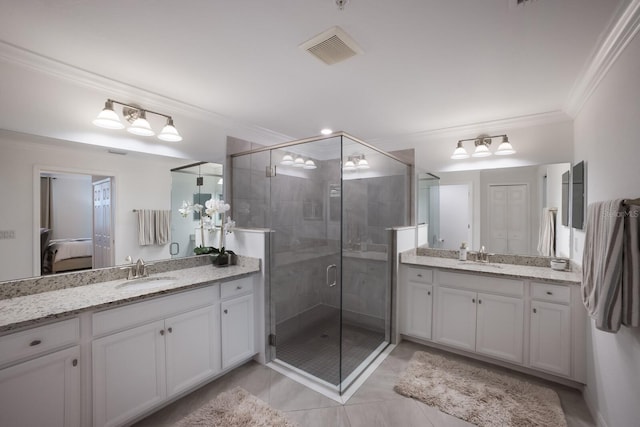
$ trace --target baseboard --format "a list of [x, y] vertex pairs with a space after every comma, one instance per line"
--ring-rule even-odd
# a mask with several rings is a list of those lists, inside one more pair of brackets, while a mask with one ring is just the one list
[[602, 416], [602, 415], [598, 409], [598, 406], [596, 401], [592, 395], [588, 386], [585, 386], [583, 392], [583, 397], [588, 408], [590, 412], [598, 427], [608, 427], [608, 425]]

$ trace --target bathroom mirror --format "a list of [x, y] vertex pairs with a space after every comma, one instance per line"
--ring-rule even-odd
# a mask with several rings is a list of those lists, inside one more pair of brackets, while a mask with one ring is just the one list
[[[470, 171], [446, 172], [435, 174], [419, 174], [417, 187], [418, 215], [418, 225], [428, 222], [427, 243], [419, 239], [419, 246], [457, 250], [464, 241], [471, 250], [478, 250], [483, 244], [490, 253], [542, 256], [571, 257], [571, 228], [561, 222], [567, 206], [563, 201], [563, 175], [571, 169], [570, 163], [554, 164]], [[554, 225], [553, 237], [548, 235], [549, 231], [543, 227], [545, 215]], [[547, 241], [551, 238], [551, 243], [539, 248], [541, 236]]]
[[[171, 255], [170, 249], [176, 245], [160, 245], [140, 246], [138, 242], [136, 209], [171, 210], [172, 219], [181, 218], [172, 204], [173, 170], [195, 162], [186, 159], [109, 149], [104, 147], [34, 137], [3, 131], [0, 135], [0, 195], [4, 203], [0, 204], [0, 229], [10, 231], [10, 238], [0, 240], [0, 281], [40, 276], [42, 260], [40, 227], [41, 176], [58, 178], [56, 183], [61, 183], [65, 177], [73, 189], [81, 185], [91, 189], [91, 184], [110, 177], [112, 186], [112, 249], [110, 265], [124, 265], [126, 256], [147, 261], [163, 260], [178, 256], [190, 256], [193, 252], [188, 250], [188, 245], [194, 232], [192, 219], [185, 232], [177, 226], [173, 231], [173, 237], [181, 239], [179, 254]], [[63, 200], [53, 217], [54, 231], [67, 230], [59, 237], [69, 240], [92, 239], [92, 231], [86, 231], [86, 226], [92, 222], [93, 212], [92, 195], [79, 199], [71, 197]], [[216, 177], [214, 188], [206, 189], [206, 193], [221, 194], [220, 177]], [[194, 177], [186, 194], [190, 201], [197, 190]], [[216, 175], [222, 175], [222, 165], [217, 165]], [[74, 225], [82, 225], [83, 231], [74, 231]], [[49, 240], [56, 239], [56, 233], [50, 233]]]

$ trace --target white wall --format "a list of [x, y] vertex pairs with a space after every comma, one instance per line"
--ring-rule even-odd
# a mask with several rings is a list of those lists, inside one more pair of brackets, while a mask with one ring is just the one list
[[133, 209], [170, 209], [171, 168], [183, 165], [189, 161], [149, 155], [133, 154], [122, 156], [107, 153], [105, 148], [63, 144], [55, 140], [0, 130], [0, 230], [15, 230], [15, 239], [0, 240], [0, 281], [33, 276], [33, 239], [39, 217], [34, 221], [34, 172], [39, 169], [51, 171], [67, 171], [115, 177], [115, 263], [121, 264], [125, 256], [130, 255], [135, 259], [141, 257], [146, 260], [169, 259], [169, 245], [140, 247], [137, 243], [137, 223]]
[[[640, 36], [636, 36], [618, 58], [579, 114], [575, 121], [575, 162], [585, 160], [587, 180], [587, 203], [617, 198], [640, 197], [640, 86], [638, 78], [640, 74]], [[637, 426], [640, 420], [640, 329], [623, 327], [616, 335], [596, 330], [590, 320], [587, 338], [587, 386], [585, 395], [590, 406], [597, 414], [600, 423], [613, 427]], [[581, 263], [584, 238], [584, 233], [577, 230], [578, 251], [574, 253], [574, 260]]]

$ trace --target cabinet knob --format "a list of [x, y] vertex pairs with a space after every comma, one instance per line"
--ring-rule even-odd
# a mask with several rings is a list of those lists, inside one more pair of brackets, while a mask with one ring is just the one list
[[479, 304], [481, 304], [481, 300], [479, 298], [478, 303]]
[[431, 295], [431, 291], [428, 291], [427, 294], [430, 295]]
[[172, 327], [169, 327], [168, 330], [169, 333], [172, 333]]
[[237, 285], [236, 290], [240, 290], [244, 287], [241, 286], [238, 286]]
[[533, 308], [533, 313], [537, 313], [537, 309], [535, 308]]
[[41, 340], [37, 339], [33, 341], [28, 345], [32, 346], [36, 346], [40, 344], [41, 344]]
[[78, 359], [73, 359], [72, 364], [73, 367], [76, 367], [78, 364]]
[[228, 314], [228, 309], [224, 309], [223, 313], [224, 311], [224, 314]]
[[160, 330], [160, 335], [164, 335], [165, 333], [165, 331], [164, 330]]
[[546, 294], [548, 295], [552, 295], [554, 294], [550, 291], [547, 291]]
[[472, 299], [472, 302], [475, 303], [476, 302], [475, 299]]
[[422, 274], [417, 274], [417, 277], [423, 277]]

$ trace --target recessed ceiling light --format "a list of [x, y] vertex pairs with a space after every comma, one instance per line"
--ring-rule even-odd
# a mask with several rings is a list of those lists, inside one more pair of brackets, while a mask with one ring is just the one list
[[332, 130], [328, 128], [325, 128], [321, 130], [321, 134], [324, 135], [329, 135], [333, 133], [333, 131]]

